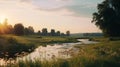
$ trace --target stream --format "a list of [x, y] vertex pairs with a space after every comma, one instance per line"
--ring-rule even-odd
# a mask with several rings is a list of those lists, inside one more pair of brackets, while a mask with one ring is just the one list
[[[30, 60], [35, 61], [33, 60], [38, 59], [42, 61], [45, 60], [49, 60], [57, 58], [61, 58], [66, 59], [64, 58], [69, 58], [73, 55], [78, 53], [79, 51], [79, 49], [74, 47], [76, 45], [78, 45], [85, 46], [81, 44], [90, 44], [99, 43], [94, 41], [89, 41], [89, 39], [76, 39], [80, 42], [74, 43], [63, 43], [59, 44], [59, 43], [54, 44], [50, 44], [45, 47], [43, 46], [39, 46], [39, 47], [35, 49], [35, 51], [27, 55], [22, 57], [19, 57], [15, 60], [19, 61], [17, 60]], [[0, 59], [0, 65], [2, 65], [6, 63], [3, 59]]]
[[36, 59], [45, 60], [50, 60], [56, 58], [69, 58], [73, 55], [71, 54], [75, 54], [79, 52], [79, 49], [74, 47], [76, 45], [78, 45], [85, 46], [80, 44], [91, 44], [96, 43], [98, 42], [90, 41], [88, 40], [90, 39], [76, 39], [80, 42], [74, 43], [65, 43], [57, 44], [59, 43], [55, 44], [50, 44], [45, 47], [43, 46], [39, 46], [39, 47], [35, 49], [35, 51], [26, 56], [25, 56], [21, 58], [17, 58], [19, 59], [26, 60], [26, 59], [30, 60], [28, 59], [32, 60]]

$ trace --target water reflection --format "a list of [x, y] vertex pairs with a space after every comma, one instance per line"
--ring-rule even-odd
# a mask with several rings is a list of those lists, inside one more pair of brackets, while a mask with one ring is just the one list
[[84, 46], [80, 44], [87, 44], [96, 43], [98, 42], [90, 41], [88, 40], [90, 39], [78, 39], [79, 42], [75, 43], [68, 43], [56, 44], [52, 45], [54, 44], [50, 45], [45, 46], [47, 47], [40, 46], [36, 49], [35, 50], [35, 51], [26, 56], [22, 57], [24, 58], [18, 58], [24, 60], [29, 59], [27, 60], [31, 59], [29, 60], [40, 59], [41, 61], [44, 60], [50, 60], [56, 58], [69, 58], [73, 55], [79, 52], [79, 49], [74, 47], [75, 45], [79, 45]]
[[[30, 60], [35, 61], [33, 60], [38, 59], [42, 61], [45, 60], [51, 60], [57, 58], [65, 58], [63, 59], [68, 58], [69, 58], [74, 55], [78, 53], [79, 51], [79, 49], [74, 47], [75, 45], [79, 45], [84, 46], [80, 44], [87, 44], [96, 43], [98, 42], [90, 41], [87, 39], [79, 39], [77, 40], [81, 42], [73, 43], [69, 43], [55, 44], [50, 45], [52, 44], [50, 44], [45, 47], [43, 46], [39, 46], [39, 47], [35, 49], [35, 51], [26, 56], [20, 58], [20, 57], [17, 58], [17, 62], [19, 60]], [[2, 58], [0, 61], [0, 65], [5, 64], [5, 62]]]

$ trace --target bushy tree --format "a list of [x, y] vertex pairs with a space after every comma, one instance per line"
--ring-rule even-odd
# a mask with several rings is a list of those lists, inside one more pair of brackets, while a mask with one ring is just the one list
[[47, 28], [43, 28], [42, 31], [42, 33], [40, 33], [44, 36], [47, 36], [48, 34]]
[[29, 33], [30, 34], [34, 34], [34, 28], [31, 26], [28, 27]]
[[24, 30], [24, 34], [26, 35], [29, 35], [34, 34], [34, 30], [32, 26], [27, 27], [29, 28], [26, 27]]
[[98, 11], [98, 12], [93, 13], [93, 21], [91, 22], [94, 22], [96, 26], [100, 28], [104, 34], [105, 36], [114, 37], [120, 36], [120, 29], [119, 31], [120, 27], [120, 0], [104, 0], [100, 5], [99, 3], [97, 7]]
[[65, 36], [65, 34], [63, 33], [59, 34], [62, 36]]
[[70, 36], [70, 31], [66, 31], [66, 36]]
[[26, 26], [24, 29], [24, 33], [25, 35], [29, 35], [29, 30]]
[[24, 26], [20, 23], [16, 24], [14, 26], [14, 34], [17, 35], [24, 35]]
[[60, 36], [60, 31], [57, 31], [56, 34], [58, 36]]
[[55, 36], [56, 34], [54, 29], [51, 29], [51, 33], [50, 31], [51, 36]]
[[37, 33], [39, 35], [41, 35], [41, 31], [39, 29]]

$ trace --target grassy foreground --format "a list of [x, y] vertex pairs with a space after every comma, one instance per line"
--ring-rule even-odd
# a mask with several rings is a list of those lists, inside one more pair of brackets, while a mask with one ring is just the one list
[[78, 45], [79, 46], [74, 46], [80, 49], [79, 54], [69, 59], [55, 59], [52, 61], [46, 61], [42, 62], [38, 59], [35, 61], [20, 61], [17, 63], [11, 66], [12, 65], [8, 65], [8, 66], [15, 67], [120, 67], [120, 43], [119, 39], [118, 41], [111, 41], [105, 40], [107, 41], [104, 41], [100, 43], [96, 44], [92, 44], [83, 46], [82, 47]]
[[35, 48], [41, 45], [46, 46], [47, 44], [58, 43], [73, 42], [77, 42], [77, 40], [73, 38], [69, 37], [54, 37], [50, 36], [52, 37], [48, 36], [43, 36], [45, 37], [41, 36], [43, 37], [36, 35], [22, 36], [8, 35], [1, 35], [0, 38], [0, 58], [5, 58], [6, 59], [10, 58], [14, 58], [21, 55], [21, 57], [23, 52], [23, 55], [25, 51], [26, 53], [26, 54], [31, 52], [34, 51]]

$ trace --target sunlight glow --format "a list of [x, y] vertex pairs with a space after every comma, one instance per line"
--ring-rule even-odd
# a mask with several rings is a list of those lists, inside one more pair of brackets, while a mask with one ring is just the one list
[[0, 23], [3, 23], [7, 17], [5, 15], [1, 15], [3, 16], [0, 16]]

